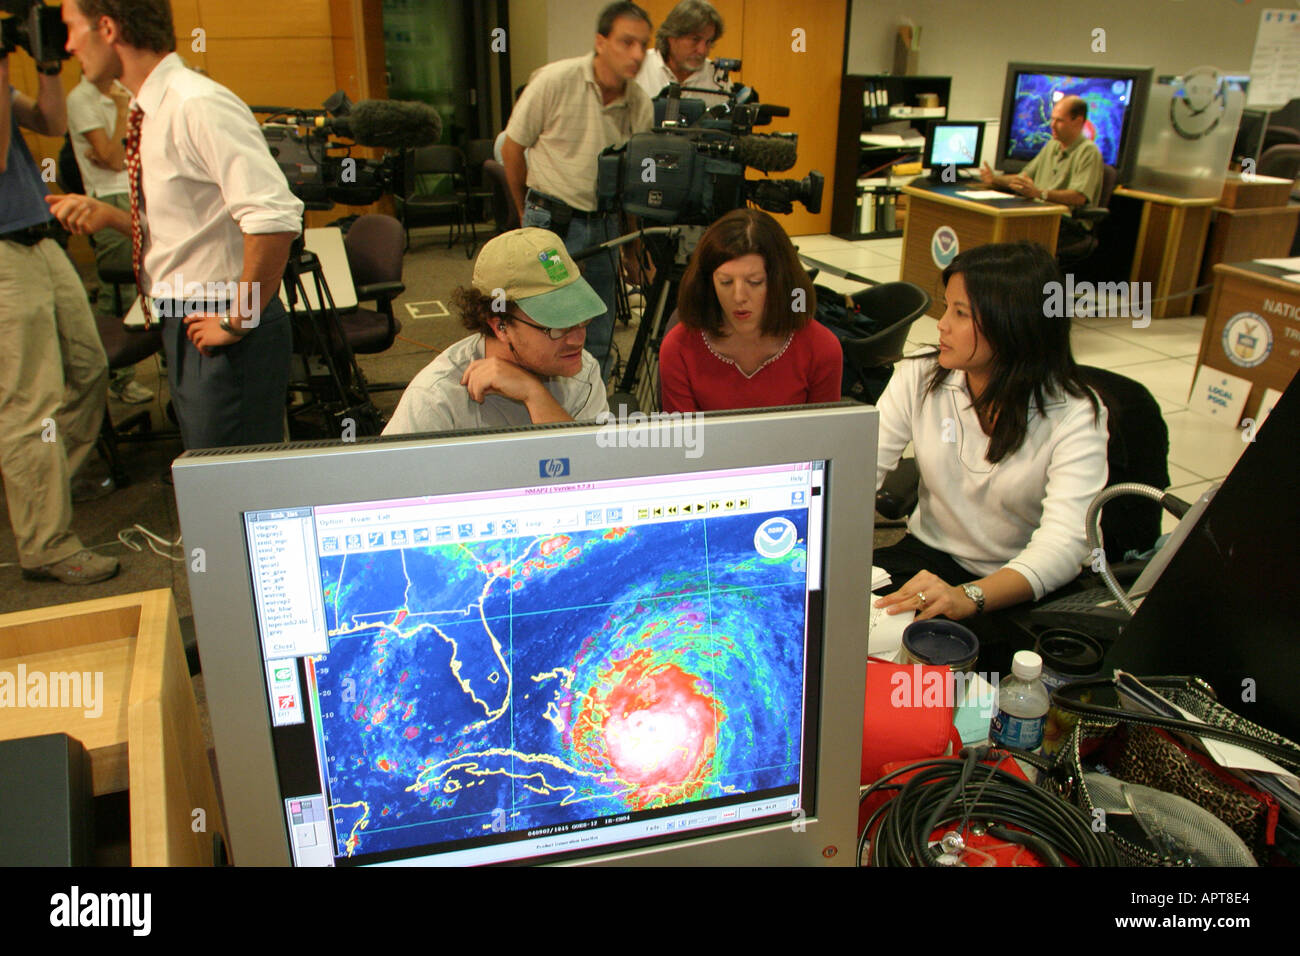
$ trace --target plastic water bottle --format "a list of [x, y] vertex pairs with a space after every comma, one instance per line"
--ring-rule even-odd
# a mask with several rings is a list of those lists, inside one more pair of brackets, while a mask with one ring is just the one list
[[998, 711], [991, 724], [990, 738], [995, 745], [1015, 747], [1030, 751], [1038, 751], [1042, 745], [1045, 721], [1050, 705], [1050, 696], [1041, 678], [1042, 658], [1034, 651], [1022, 650], [1013, 655], [1012, 678], [999, 682]]

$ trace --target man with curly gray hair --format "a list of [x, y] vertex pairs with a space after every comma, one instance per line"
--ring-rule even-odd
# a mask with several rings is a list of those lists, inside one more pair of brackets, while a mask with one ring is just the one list
[[667, 16], [656, 33], [656, 47], [648, 52], [635, 81], [653, 98], [668, 84], [676, 82], [688, 87], [718, 90], [717, 94], [685, 93], [705, 100], [708, 107], [725, 101], [725, 89], [715, 78], [715, 69], [707, 57], [710, 50], [724, 32], [724, 20], [714, 6], [706, 0], [681, 0]]

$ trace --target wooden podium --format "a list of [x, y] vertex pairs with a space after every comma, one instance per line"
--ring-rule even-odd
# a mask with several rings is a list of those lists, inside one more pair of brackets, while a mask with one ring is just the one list
[[[80, 741], [90, 755], [95, 795], [129, 790], [132, 864], [136, 866], [211, 865], [214, 834], [225, 831], [184, 652], [176, 609], [170, 590], [164, 589], [0, 615], [0, 674], [10, 674], [10, 688], [24, 695], [22, 705], [0, 708], [0, 740], [62, 732]], [[69, 676], [75, 673], [103, 691], [92, 702]], [[37, 674], [46, 690], [37, 696]], [[18, 674], [24, 676], [23, 687], [16, 686]], [[69, 704], [69, 689], [78, 699]]]
[[919, 286], [930, 294], [932, 302], [927, 314], [937, 318], [942, 315], [944, 307], [940, 280], [942, 269], [936, 262], [932, 246], [949, 235], [939, 231], [945, 227], [955, 234], [959, 252], [989, 243], [1013, 242], [1023, 239], [1039, 243], [1055, 254], [1060, 217], [1068, 211], [1066, 206], [1025, 199], [1008, 194], [1002, 199], [978, 200], [958, 196], [958, 192], [986, 189], [978, 180], [952, 184], [935, 184], [918, 179], [901, 191], [910, 198], [905, 228], [900, 279]]

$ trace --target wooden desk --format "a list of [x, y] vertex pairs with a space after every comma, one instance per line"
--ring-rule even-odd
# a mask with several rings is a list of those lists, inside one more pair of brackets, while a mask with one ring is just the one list
[[942, 270], [932, 257], [931, 246], [940, 227], [948, 226], [956, 233], [959, 252], [993, 242], [1011, 242], [1023, 239], [1040, 243], [1055, 255], [1060, 217], [1068, 210], [1065, 206], [1028, 200], [1008, 194], [1004, 200], [973, 200], [957, 196], [956, 192], [985, 188], [977, 181], [955, 184], [932, 184], [919, 180], [901, 190], [909, 199], [905, 228], [900, 278], [926, 289], [933, 299], [927, 314], [939, 318], [944, 310], [940, 280]]
[[1165, 299], [1171, 293], [1195, 288], [1210, 221], [1211, 208], [1219, 202], [1218, 198], [1182, 198], [1120, 186], [1113, 191], [1112, 202], [1140, 202], [1142, 206], [1137, 238], [1129, 280], [1152, 283], [1152, 318], [1191, 314], [1194, 304], [1191, 294]]
[[[175, 605], [169, 589], [139, 593], [0, 615], [0, 671], [12, 674], [41, 675], [48, 694], [41, 706], [6, 707], [0, 713], [0, 738], [12, 739], [61, 732], [79, 740], [90, 755], [95, 795], [129, 789], [132, 865], [211, 865], [213, 834], [225, 831], [185, 657]], [[88, 673], [97, 689], [92, 702], [72, 679], [74, 671], [79, 678]], [[203, 829], [197, 832], [197, 810], [202, 810]], [[36, 702], [28, 689], [25, 701]]]
[[[1209, 285], [1214, 281], [1214, 267], [1219, 264], [1289, 256], [1300, 218], [1300, 203], [1282, 206], [1242, 208], [1213, 207], [1210, 231], [1198, 284]], [[1194, 310], [1196, 314], [1209, 315], [1212, 289], [1197, 295]]]
[[[1213, 266], [1215, 281], [1210, 308], [1204, 328], [1198, 363], [1248, 380], [1253, 383], [1245, 408], [1244, 416], [1256, 416], [1265, 388], [1284, 390], [1300, 367], [1300, 284], [1281, 279], [1286, 271], [1256, 262], [1234, 263]], [[1251, 345], [1257, 343], [1244, 357], [1237, 351], [1230, 359], [1228, 350]], [[1267, 357], [1253, 365], [1241, 363], [1255, 361], [1267, 345]], [[1225, 329], [1245, 313], [1245, 320], [1236, 322], [1225, 341]]]

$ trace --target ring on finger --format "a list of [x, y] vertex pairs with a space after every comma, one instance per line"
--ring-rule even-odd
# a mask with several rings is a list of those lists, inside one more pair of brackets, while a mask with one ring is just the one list
[[918, 592], [916, 596], [919, 600], [922, 611], [926, 607], [927, 601], [924, 592]]

